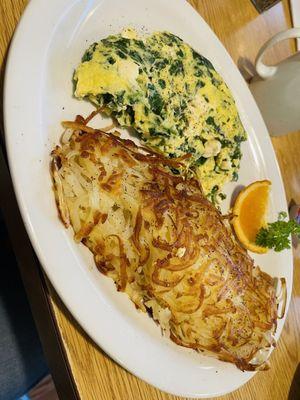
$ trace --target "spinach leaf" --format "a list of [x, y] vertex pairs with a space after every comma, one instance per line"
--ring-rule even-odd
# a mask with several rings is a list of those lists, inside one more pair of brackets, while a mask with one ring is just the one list
[[196, 84], [196, 88], [198, 89], [204, 87], [205, 85], [205, 83], [203, 81], [199, 80], [198, 80]]
[[82, 62], [90, 61], [92, 58], [94, 52], [97, 46], [97, 43], [96, 42], [92, 44], [87, 50], [84, 54], [82, 58]]
[[116, 103], [120, 106], [122, 106], [124, 102], [124, 98], [125, 90], [118, 92], [115, 97], [115, 99]]
[[206, 68], [214, 70], [214, 68], [211, 62], [203, 56], [197, 53], [196, 51], [192, 50], [193, 57], [197, 64], [205, 66]]
[[183, 110], [187, 108], [187, 104], [186, 100], [182, 98], [180, 102], [181, 111], [182, 110]]
[[181, 111], [180, 107], [176, 106], [178, 107], [174, 107], [174, 116], [177, 117], [179, 116]]
[[163, 59], [155, 61], [154, 65], [153, 67], [158, 69], [159, 70], [163, 69], [168, 65], [169, 61], [166, 59]]
[[233, 172], [232, 181], [237, 181], [238, 179], [238, 173], [235, 171]]
[[232, 159], [241, 159], [242, 155], [239, 144], [235, 149], [233, 154], [232, 155]]
[[177, 169], [173, 167], [170, 167], [170, 169], [174, 175], [179, 175], [180, 173], [181, 172]]
[[194, 73], [195, 78], [196, 77], [200, 77], [203, 76], [203, 71], [202, 70], [197, 68]]
[[175, 35], [172, 34], [167, 32], [164, 32], [163, 34], [163, 38], [165, 43], [170, 46], [173, 46], [173, 44], [178, 44], [179, 46], [182, 41], [182, 39], [181, 39]]
[[173, 75], [183, 74], [184, 70], [184, 68], [183, 64], [181, 60], [175, 60], [171, 65], [169, 69], [170, 74]]
[[162, 97], [158, 92], [153, 84], [148, 84], [148, 98], [150, 107], [153, 112], [158, 115], [161, 115], [161, 112], [164, 106], [164, 102]]
[[113, 57], [109, 56], [107, 59], [109, 63], [109, 64], [113, 65], [116, 61]]
[[158, 131], [154, 128], [150, 127], [152, 128], [149, 128], [149, 132], [151, 136], [156, 137], [156, 136], [160, 136], [168, 138], [171, 136], [166, 132], [162, 132]]
[[231, 147], [232, 143], [230, 140], [226, 139], [217, 139], [220, 141], [221, 145], [222, 148], [229, 147]]
[[125, 59], [127, 58], [126, 54], [125, 54], [121, 51], [117, 50], [116, 53], [120, 58]]
[[132, 107], [131, 106], [127, 106], [126, 111], [127, 115], [128, 115], [130, 120], [130, 124], [133, 124], [135, 119], [134, 111]]
[[217, 78], [212, 77], [211, 81], [214, 86], [219, 87], [221, 83], [222, 82], [216, 79]]
[[129, 53], [130, 57], [135, 61], [140, 64], [143, 64], [143, 61], [140, 55], [137, 51], [133, 50], [132, 49]]
[[113, 95], [109, 93], [106, 93], [102, 95], [103, 100], [104, 104], [107, 104], [113, 101]]
[[211, 116], [210, 116], [206, 119], [206, 123], [209, 125], [215, 126], [216, 125], [213, 117]]
[[203, 165], [207, 160], [207, 158], [206, 158], [202, 156], [195, 161], [195, 165], [198, 166]]
[[130, 43], [130, 39], [125, 38], [121, 37], [116, 41], [114, 42], [114, 46], [123, 52], [127, 54], [128, 47]]
[[136, 45], [140, 48], [144, 50], [146, 49], [146, 47], [143, 41], [141, 40], [133, 39], [133, 40], [135, 44]]
[[166, 86], [166, 83], [164, 79], [158, 79], [158, 83], [163, 90]]
[[235, 137], [234, 135], [234, 140], [236, 143], [240, 143], [246, 140], [245, 136], [240, 135], [236, 135]]

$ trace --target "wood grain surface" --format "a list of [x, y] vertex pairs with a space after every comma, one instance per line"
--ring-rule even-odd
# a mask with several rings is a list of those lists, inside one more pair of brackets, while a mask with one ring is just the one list
[[[179, 398], [163, 393], [130, 374], [115, 363], [89, 339], [64, 306], [48, 282], [49, 298], [57, 328], [65, 353], [65, 360], [72, 373], [74, 385], [81, 400], [174, 400]], [[264, 13], [259, 15], [249, 0], [189, 0], [192, 5], [213, 29], [241, 70], [247, 78], [253, 69], [253, 62], [260, 46], [274, 34], [291, 26], [291, 19], [287, 0], [283, 1]], [[294, 280], [293, 295], [285, 326], [277, 348], [271, 356], [271, 370], [257, 374], [253, 379], [237, 391], [219, 398], [223, 400], [248, 400], [257, 399], [288, 400], [300, 399], [300, 249], [294, 252]], [[300, 204], [300, 134], [296, 132], [285, 136], [272, 139], [283, 177], [288, 203], [292, 200]], [[0, 0], [0, 14], [1, 28], [0, 39], [1, 75], [3, 75], [6, 54], [13, 32], [27, 1], [23, 0]], [[293, 42], [286, 41], [279, 44], [269, 51], [266, 57], [267, 62], [274, 63], [285, 58], [295, 50]]]

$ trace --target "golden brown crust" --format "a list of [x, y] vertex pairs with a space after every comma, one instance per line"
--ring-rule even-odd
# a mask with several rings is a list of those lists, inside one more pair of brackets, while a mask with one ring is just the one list
[[65, 225], [71, 224], [75, 233], [75, 239], [82, 242], [93, 252], [98, 269], [116, 282], [118, 289], [127, 293], [138, 308], [152, 310], [154, 318], [162, 324], [166, 316], [171, 340], [183, 346], [212, 353], [220, 359], [235, 363], [241, 370], [254, 370], [263, 366], [265, 359], [253, 362], [253, 358], [259, 351], [268, 349], [272, 343], [272, 335], [276, 330], [277, 312], [275, 291], [272, 278], [253, 265], [253, 261], [237, 243], [220, 212], [204, 197], [198, 181], [179, 175], [174, 175], [168, 167], [182, 167], [183, 159], [168, 159], [150, 150], [138, 147], [131, 141], [86, 126], [85, 121], [78, 118], [76, 122], [63, 122], [64, 127], [74, 131], [68, 143], [53, 150], [52, 172], [59, 212]]

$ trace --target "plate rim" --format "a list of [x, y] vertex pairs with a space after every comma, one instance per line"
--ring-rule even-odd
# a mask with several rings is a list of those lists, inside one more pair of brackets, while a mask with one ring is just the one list
[[[31, 2], [27, 5], [15, 32], [9, 51], [5, 73], [4, 88], [4, 111], [5, 143], [7, 151], [9, 166], [10, 171], [17, 200], [24, 224], [32, 244], [42, 266], [59, 295], [77, 321], [94, 341], [113, 359], [124, 368], [148, 383], [157, 387], [161, 390], [180, 396], [199, 397], [204, 397], [219, 396], [229, 392], [218, 391], [215, 393], [204, 394], [184, 392], [180, 393], [178, 391], [174, 392], [168, 387], [161, 387], [143, 375], [142, 371], [140, 373], [127, 367], [113, 352], [107, 350], [107, 347], [100, 345], [99, 340], [95, 338], [89, 327], [83, 322], [76, 311], [71, 305], [70, 298], [63, 292], [62, 288], [57, 287], [56, 283], [46, 267], [47, 263], [40, 247], [35, 230], [30, 217], [24, 197], [18, 182], [17, 169], [14, 164], [14, 150], [12, 144], [13, 129], [11, 127], [9, 108], [10, 108], [9, 100], [11, 96], [10, 90], [14, 67], [14, 60], [20, 50], [23, 46], [23, 40], [22, 36], [24, 28], [29, 21], [31, 15], [36, 13], [43, 4], [43, 0], [31, 0]], [[175, 0], [178, 5], [189, 8], [190, 15], [194, 14], [210, 32], [210, 36], [220, 44], [232, 63], [235, 65], [227, 51], [223, 45], [199, 13], [190, 5], [183, 0]], [[271, 146], [270, 150], [272, 159], [275, 165], [281, 191], [285, 200], [285, 193], [281, 174], [276, 156], [270, 139], [265, 128], [266, 133], [264, 138]], [[55, 2], [69, 4], [74, 3], [75, 0], [53, 0], [51, 6], [55, 8]], [[290, 250], [286, 255], [291, 265], [291, 280], [293, 276], [292, 251]], [[290, 302], [290, 295], [289, 295], [285, 317], [286, 318], [287, 313]], [[242, 384], [246, 383], [255, 374], [251, 374]], [[242, 385], [238, 383], [230, 392], [235, 390]], [[260, 114], [256, 105], [256, 114], [261, 118]], [[252, 96], [248, 88], [250, 96]]]

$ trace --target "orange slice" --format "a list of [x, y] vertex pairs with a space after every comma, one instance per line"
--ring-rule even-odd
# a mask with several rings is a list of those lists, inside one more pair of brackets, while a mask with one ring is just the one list
[[255, 242], [256, 236], [261, 227], [266, 226], [266, 215], [268, 207], [269, 195], [271, 184], [271, 182], [267, 180], [257, 181], [244, 188], [237, 197], [233, 209], [233, 214], [232, 225], [237, 236], [242, 245], [247, 249], [256, 253], [264, 253], [268, 251], [268, 249], [257, 245]]

